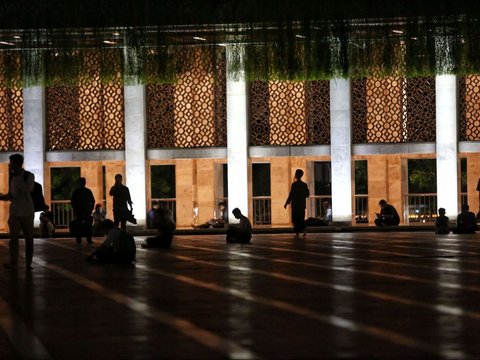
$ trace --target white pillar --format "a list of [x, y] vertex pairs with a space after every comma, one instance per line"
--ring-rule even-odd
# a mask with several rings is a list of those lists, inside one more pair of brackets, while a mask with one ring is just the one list
[[[234, 208], [239, 208], [244, 215], [248, 217], [248, 137], [247, 84], [243, 70], [233, 75], [230, 66], [234, 51], [238, 53], [241, 49], [238, 45], [228, 45], [226, 50], [227, 52], [227, 86], [226, 90], [227, 104], [227, 143], [228, 165], [228, 198], [229, 222], [238, 222], [233, 216], [231, 212]], [[240, 63], [243, 65], [244, 60], [243, 53], [240, 53]]]
[[332, 190], [332, 222], [352, 223], [352, 166], [351, 143], [351, 84], [349, 79], [334, 79], [330, 81], [330, 112], [331, 120], [330, 124], [331, 138], [331, 144]]
[[438, 207], [442, 207], [446, 209], [446, 214], [451, 220], [455, 220], [458, 212], [457, 146], [458, 148], [457, 129], [457, 80], [455, 75], [438, 75], [436, 78], [436, 155], [437, 177], [437, 199]]
[[24, 168], [35, 174], [35, 180], [44, 186], [44, 172], [45, 150], [45, 94], [43, 86], [31, 86], [23, 89], [24, 115]]
[[146, 198], [146, 137], [145, 133], [146, 113], [145, 87], [142, 85], [124, 86], [125, 112], [125, 166], [126, 174], [125, 185], [129, 187], [134, 209], [134, 213], [139, 225], [145, 226], [147, 209]]

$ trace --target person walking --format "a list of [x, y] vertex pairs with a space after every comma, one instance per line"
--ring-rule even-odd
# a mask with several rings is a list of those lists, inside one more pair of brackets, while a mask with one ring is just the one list
[[17, 268], [19, 247], [18, 243], [20, 231], [23, 232], [25, 239], [25, 251], [26, 271], [32, 271], [32, 264], [34, 248], [33, 237], [34, 219], [35, 211], [31, 193], [34, 187], [34, 174], [23, 169], [24, 157], [20, 154], [12, 154], [9, 158], [9, 190], [7, 194], [0, 194], [0, 200], [6, 201], [10, 201], [9, 215], [8, 222], [10, 233], [10, 240], [9, 244], [10, 252], [10, 263], [3, 264], [5, 268], [14, 270]]
[[111, 188], [109, 193], [113, 198], [113, 202], [114, 224], [117, 228], [120, 224], [120, 227], [124, 230], [126, 230], [126, 222], [129, 217], [132, 210], [132, 203], [130, 193], [128, 187], [122, 184], [123, 178], [121, 174], [117, 174], [115, 177], [115, 184]]
[[304, 232], [305, 228], [305, 218], [306, 200], [309, 196], [309, 190], [307, 184], [301, 180], [304, 173], [302, 169], [297, 169], [295, 173], [295, 181], [292, 183], [290, 192], [288, 197], [284, 205], [285, 210], [290, 203], [291, 210], [291, 218], [293, 223], [295, 235], [295, 239], [298, 240], [300, 232]]
[[82, 236], [85, 236], [88, 244], [92, 244], [92, 227], [93, 219], [92, 214], [95, 204], [95, 199], [91, 190], [86, 187], [86, 179], [82, 176], [79, 180], [79, 187], [72, 193], [71, 203], [75, 216], [77, 224], [77, 228], [75, 232], [76, 241], [80, 244]]

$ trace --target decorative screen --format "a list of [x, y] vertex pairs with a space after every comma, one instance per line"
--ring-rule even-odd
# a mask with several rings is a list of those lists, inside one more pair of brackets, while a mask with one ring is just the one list
[[283, 81], [255, 81], [250, 84], [250, 117], [251, 145], [297, 145], [330, 144], [330, 114], [329, 91], [329, 81], [313, 81], [305, 82]]
[[215, 60], [211, 54], [193, 49], [182, 49], [175, 54], [180, 61], [185, 59], [184, 68], [188, 69], [179, 75], [174, 84], [153, 84], [147, 85], [147, 108], [148, 148], [160, 148], [177, 147], [182, 148], [205, 147], [226, 147], [226, 70], [225, 53], [221, 55], [220, 60]]
[[23, 151], [24, 148], [23, 143], [24, 136], [23, 129], [23, 94], [21, 86], [21, 59], [19, 53], [1, 52], [0, 55], [0, 151]]
[[[121, 82], [121, 61], [116, 61], [118, 55], [114, 52], [99, 53], [92, 51], [83, 54], [84, 75], [79, 78], [78, 85], [70, 86], [50, 86], [46, 88], [47, 118], [47, 150], [124, 150], [124, 105], [123, 86]], [[104, 56], [111, 56], [109, 63], [114, 63], [118, 68], [117, 76], [106, 83], [100, 80], [101, 63]]]
[[412, 78], [390, 77], [381, 79], [367, 78], [353, 80], [352, 90], [353, 94], [353, 143], [392, 143], [415, 142], [430, 142], [435, 141], [435, 78], [425, 77]]
[[474, 76], [465, 76], [460, 78], [459, 95], [460, 119], [460, 131], [459, 135], [460, 141], [480, 141], [480, 75], [476, 75]]

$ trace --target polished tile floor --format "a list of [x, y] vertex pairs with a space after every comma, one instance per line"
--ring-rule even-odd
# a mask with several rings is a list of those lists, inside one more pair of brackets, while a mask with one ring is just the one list
[[[170, 250], [145, 250], [139, 247], [143, 237], [137, 237], [137, 265], [128, 266], [87, 264], [84, 259], [89, 250], [86, 244], [76, 245], [72, 239], [36, 240], [33, 273], [25, 272], [23, 262], [16, 273], [0, 269], [0, 359], [63, 359], [254, 358], [423, 358], [480, 359], [480, 235], [436, 235], [429, 233], [349, 233], [309, 234], [302, 241], [293, 241], [291, 234], [255, 235], [252, 245], [226, 245], [221, 235], [177, 236]], [[0, 239], [0, 262], [8, 261], [8, 242]]]

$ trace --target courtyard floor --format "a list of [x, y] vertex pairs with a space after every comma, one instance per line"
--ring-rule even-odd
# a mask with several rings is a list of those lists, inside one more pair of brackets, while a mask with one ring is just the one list
[[[84, 257], [91, 251], [85, 243], [78, 245], [70, 237], [35, 241], [34, 270], [25, 272], [23, 257], [16, 272], [0, 269], [0, 359], [144, 359], [173, 358], [186, 359], [219, 358], [275, 359], [282, 358], [425, 358], [480, 359], [480, 235], [436, 235], [425, 232], [364, 232], [359, 233], [314, 233], [299, 241], [294, 241], [292, 234], [255, 234], [251, 245], [226, 245], [222, 235], [184, 235], [175, 237], [173, 248], [166, 250], [141, 249], [140, 244], [145, 237], [137, 236], [137, 264], [129, 266], [88, 264]], [[0, 240], [0, 263], [8, 262], [8, 240]], [[99, 245], [103, 239], [97, 238], [94, 245]]]

